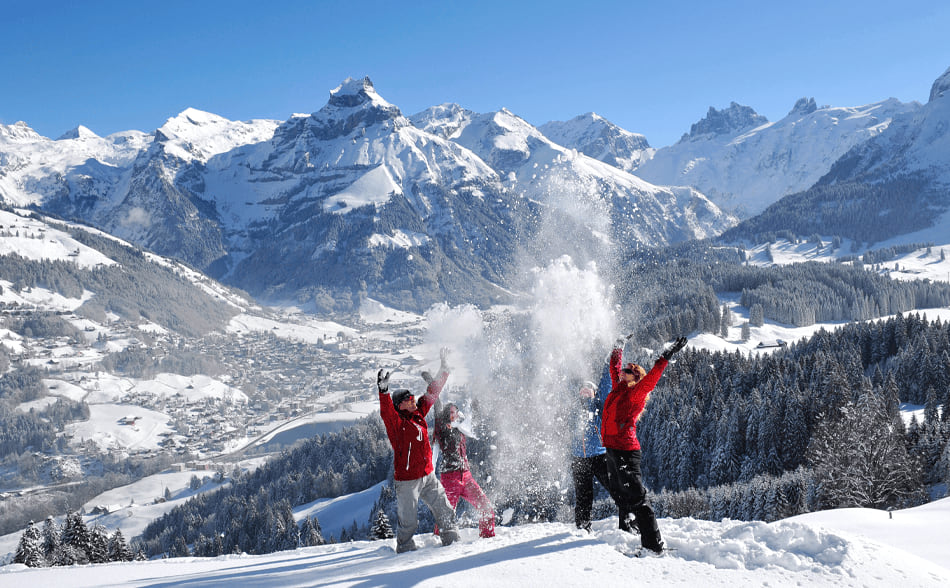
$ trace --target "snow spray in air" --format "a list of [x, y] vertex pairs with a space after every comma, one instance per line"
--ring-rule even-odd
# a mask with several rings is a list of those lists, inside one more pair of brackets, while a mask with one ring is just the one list
[[449, 347], [452, 373], [443, 398], [456, 402], [471, 419], [478, 439], [469, 441], [471, 467], [498, 507], [511, 506], [521, 520], [554, 519], [569, 487], [568, 410], [581, 382], [598, 378], [616, 330], [611, 288], [599, 276], [595, 263], [579, 269], [566, 255], [532, 271], [534, 282], [530, 298], [524, 305], [481, 313], [471, 306], [456, 307], [436, 306], [427, 313], [429, 328], [426, 339], [428, 357], [438, 357], [438, 347]]

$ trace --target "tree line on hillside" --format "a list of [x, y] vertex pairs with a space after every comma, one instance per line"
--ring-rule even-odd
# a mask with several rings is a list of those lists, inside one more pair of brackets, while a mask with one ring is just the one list
[[262, 465], [253, 472], [233, 478], [230, 485], [216, 491], [197, 495], [149, 524], [142, 534], [142, 542], [149, 555], [181, 553], [180, 545], [175, 550], [175, 543], [180, 536], [187, 545], [194, 545], [200, 536], [209, 537], [221, 536], [227, 550], [257, 554], [295, 547], [303, 533], [293, 521], [291, 507], [366, 489], [391, 475], [392, 463], [391, 450], [381, 420], [375, 415], [341, 431], [312, 438]]
[[919, 178], [903, 177], [880, 183], [845, 182], [827, 185], [817, 185], [803, 192], [787, 196], [774, 203], [761, 213], [724, 232], [719, 238], [719, 242], [733, 242], [744, 239], [756, 242], [768, 241], [768, 235], [788, 230], [799, 235], [835, 235], [858, 242], [875, 243], [929, 227], [942, 208], [933, 194], [924, 191], [924, 182]]
[[139, 548], [130, 547], [119, 528], [110, 535], [102, 525], [95, 525], [92, 529], [88, 528], [79, 512], [74, 511], [67, 514], [62, 527], [50, 516], [46, 520], [41, 530], [31, 521], [18, 542], [13, 561], [32, 567], [66, 566], [76, 564], [92, 564], [146, 559], [143, 551]]
[[67, 443], [65, 438], [59, 434], [66, 423], [89, 417], [89, 407], [83, 402], [78, 402], [65, 398], [61, 398], [41, 409], [32, 408], [25, 412], [19, 409], [19, 405], [47, 396], [49, 392], [43, 380], [45, 372], [31, 365], [0, 375], [0, 460], [28, 451], [61, 452], [66, 448]]
[[717, 294], [738, 293], [743, 307], [761, 309], [758, 327], [764, 319], [796, 326], [807, 326], [824, 322], [862, 321], [921, 308], [934, 308], [950, 305], [950, 285], [926, 280], [898, 281], [864, 269], [863, 265], [812, 262], [770, 267], [744, 265], [738, 250], [732, 247], [718, 248], [695, 242], [663, 250], [641, 250], [633, 254], [628, 266], [637, 279], [623, 284], [619, 292], [623, 307], [637, 309], [637, 318], [631, 321], [637, 341], [645, 345], [658, 346], [680, 334], [693, 332], [722, 333], [724, 315]]

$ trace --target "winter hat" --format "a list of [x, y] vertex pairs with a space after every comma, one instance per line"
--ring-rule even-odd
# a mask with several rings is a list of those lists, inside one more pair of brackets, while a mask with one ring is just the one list
[[392, 400], [395, 407], [398, 408], [401, 403], [408, 398], [412, 397], [412, 392], [407, 389], [398, 389], [392, 392]]
[[582, 386], [582, 388], [586, 388], [591, 390], [596, 391], [597, 387], [592, 381], [585, 381]]

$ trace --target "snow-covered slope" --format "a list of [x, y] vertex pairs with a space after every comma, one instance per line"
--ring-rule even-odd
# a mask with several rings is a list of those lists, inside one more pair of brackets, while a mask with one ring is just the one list
[[734, 103], [722, 112], [711, 107], [708, 114], [674, 145], [659, 149], [633, 173], [651, 182], [669, 185], [690, 185], [701, 191], [725, 210], [735, 211], [741, 216], [753, 216], [783, 196], [809, 188], [831, 168], [832, 164], [850, 149], [882, 133], [895, 118], [921, 109], [918, 102], [904, 103], [891, 99], [859, 107], [818, 107], [813, 99], [801, 98], [784, 118], [771, 124], [748, 108]]
[[151, 143], [152, 137], [139, 131], [127, 131], [100, 138], [87, 128], [80, 126], [54, 141], [39, 135], [22, 121], [11, 125], [0, 125], [0, 200], [15, 206], [43, 203], [46, 199], [69, 196], [81, 201], [87, 198], [95, 199], [112, 192], [121, 182], [135, 158]]
[[913, 175], [923, 180], [929, 189], [944, 190], [950, 183], [950, 135], [947, 131], [950, 119], [950, 68], [933, 83], [928, 104], [905, 113], [897, 118], [874, 139], [856, 147], [835, 164], [822, 183], [830, 183], [855, 180], [875, 183], [889, 180], [900, 176]]
[[590, 535], [561, 523], [530, 524], [514, 527], [498, 527], [495, 539], [478, 539], [476, 529], [463, 529], [460, 542], [444, 549], [432, 535], [416, 537], [422, 548], [414, 553], [395, 555], [392, 540], [364, 541], [304, 548], [260, 556], [222, 556], [215, 558], [190, 558], [39, 569], [30, 569], [18, 564], [0, 567], [0, 583], [5, 585], [134, 586], [202, 586], [234, 584], [245, 586], [515, 586], [612, 586], [622, 577], [644, 586], [873, 586], [930, 587], [950, 584], [950, 550], [942, 530], [950, 521], [948, 498], [916, 509], [895, 512], [891, 520], [885, 512], [863, 509], [824, 512], [772, 523], [730, 521], [712, 522], [689, 519], [663, 519], [659, 521], [670, 551], [661, 557], [631, 558], [639, 544], [637, 537], [616, 530], [616, 518], [596, 522]]

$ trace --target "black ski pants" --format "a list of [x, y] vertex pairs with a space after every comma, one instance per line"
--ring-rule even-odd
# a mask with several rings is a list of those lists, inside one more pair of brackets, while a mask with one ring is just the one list
[[632, 530], [630, 525], [631, 513], [635, 518], [634, 523], [639, 531], [643, 547], [656, 551], [662, 551], [662, 541], [655, 514], [647, 499], [646, 490], [641, 481], [641, 450], [618, 450], [608, 448], [606, 453], [609, 470], [616, 484], [617, 499], [620, 521], [619, 528], [628, 532]]
[[578, 528], [586, 528], [591, 523], [592, 509], [594, 494], [594, 479], [596, 478], [608, 492], [613, 500], [617, 503], [617, 495], [610, 477], [606, 454], [601, 454], [596, 456], [584, 457], [573, 457], [571, 468], [575, 494], [575, 523]]

